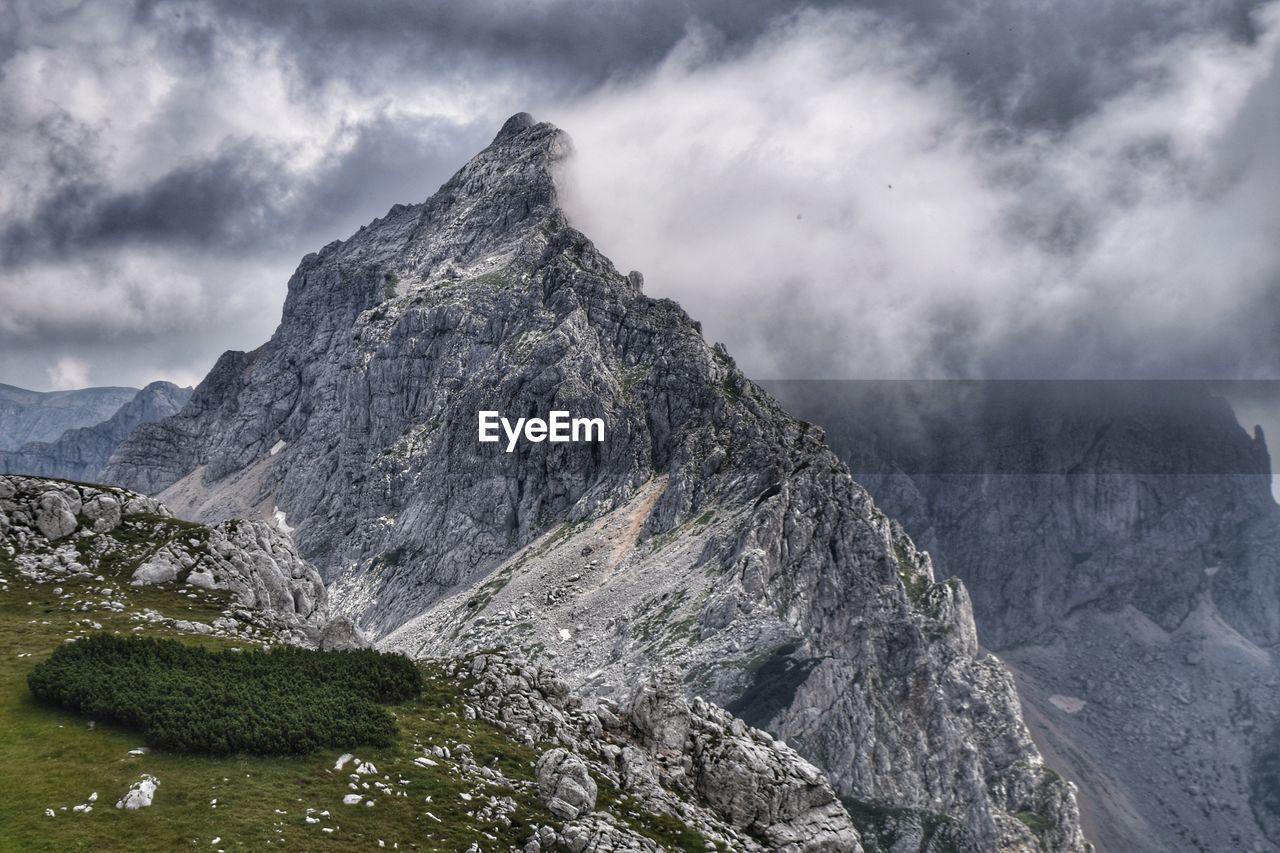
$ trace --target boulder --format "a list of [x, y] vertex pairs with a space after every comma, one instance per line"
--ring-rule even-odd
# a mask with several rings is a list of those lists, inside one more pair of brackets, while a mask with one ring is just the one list
[[[62, 491], [48, 491], [40, 495], [34, 508], [35, 523], [42, 535], [51, 540], [59, 539], [69, 535], [75, 531], [78, 525], [75, 513], [72, 509], [72, 504]], [[80, 507], [78, 498], [75, 502], [76, 509]]]
[[151, 806], [156, 789], [160, 782], [153, 776], [145, 773], [140, 780], [132, 784], [128, 790], [116, 804], [117, 809], [134, 810]]
[[323, 627], [319, 643], [319, 647], [323, 650], [338, 650], [368, 648], [372, 645], [370, 641], [350, 617], [340, 616], [328, 621]]
[[82, 510], [84, 516], [92, 522], [94, 533], [107, 533], [119, 526], [121, 519], [121, 505], [117, 499], [107, 494], [99, 494], [84, 503]]
[[595, 809], [597, 788], [584, 761], [564, 748], [555, 748], [543, 754], [536, 764], [535, 771], [540, 797], [550, 812], [568, 821], [590, 813]]

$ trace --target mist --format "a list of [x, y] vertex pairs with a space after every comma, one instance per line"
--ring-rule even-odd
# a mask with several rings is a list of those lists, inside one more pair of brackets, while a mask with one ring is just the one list
[[1143, 58], [1144, 76], [1065, 128], [1019, 123], [992, 114], [899, 27], [867, 13], [809, 12], [790, 17], [733, 59], [712, 60], [714, 35], [694, 29], [653, 73], [605, 88], [551, 114], [574, 138], [577, 154], [565, 169], [565, 203], [573, 221], [623, 268], [643, 271], [649, 293], [677, 299], [733, 352], [749, 374], [765, 378], [1276, 378], [1279, 361], [1280, 217], [1280, 77], [1277, 70], [1278, 9], [1259, 14], [1259, 38], [1245, 45], [1218, 34], [1188, 33]]

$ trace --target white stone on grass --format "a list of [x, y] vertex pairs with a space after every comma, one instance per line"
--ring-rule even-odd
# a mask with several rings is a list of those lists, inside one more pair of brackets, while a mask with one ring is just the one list
[[149, 807], [152, 803], [159, 780], [148, 774], [144, 774], [138, 782], [133, 783], [123, 797], [117, 802], [116, 807], [120, 809], [136, 810], [140, 808]]

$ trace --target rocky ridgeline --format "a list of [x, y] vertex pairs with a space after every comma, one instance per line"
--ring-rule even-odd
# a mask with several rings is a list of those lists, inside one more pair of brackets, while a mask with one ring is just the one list
[[101, 387], [61, 391], [37, 392], [0, 383], [0, 451], [15, 450], [29, 442], [52, 442], [68, 430], [97, 424], [107, 419], [138, 394], [138, 389], [123, 387]]
[[319, 573], [301, 557], [287, 537], [266, 523], [230, 520], [211, 527], [177, 520], [161, 502], [122, 489], [21, 476], [0, 476], [0, 558], [29, 579], [47, 583], [89, 578], [106, 583], [140, 586], [167, 584], [188, 589], [224, 592], [230, 607], [213, 623], [168, 619], [149, 609], [134, 614], [145, 621], [163, 621], [181, 630], [197, 633], [259, 636], [307, 645], [345, 647], [363, 641], [348, 619], [328, 619], [327, 596]]
[[[825, 445], [821, 431], [794, 419], [749, 380], [673, 301], [645, 297], [639, 273], [621, 274], [566, 218], [556, 202], [555, 169], [571, 147], [562, 131], [522, 114], [509, 120], [492, 143], [422, 205], [396, 206], [385, 217], [303, 259], [289, 286], [281, 326], [259, 350], [225, 354], [178, 415], [141, 427], [117, 449], [104, 478], [161, 497], [183, 515], [217, 522], [229, 516], [287, 518], [302, 551], [324, 571], [335, 609], [350, 614], [388, 646], [443, 657], [475, 647], [487, 636], [551, 658], [576, 689], [618, 699], [623, 686], [669, 665], [684, 689], [748, 716], [825, 771], [838, 794], [869, 805], [877, 826], [907, 826], [894, 808], [946, 823], [975, 850], [1082, 850], [1072, 788], [1045, 769], [1021, 719], [1014, 684], [1002, 666], [977, 648], [968, 596], [959, 582], [935, 583], [930, 561], [877, 507]], [[476, 440], [479, 409], [520, 416], [558, 411], [606, 420], [604, 443], [524, 444], [511, 453]]]
[[115, 449], [140, 424], [156, 421], [177, 413], [190, 397], [191, 390], [166, 382], [153, 382], [138, 392], [109, 417], [96, 424], [69, 428], [55, 439], [48, 441], [30, 441], [13, 450], [0, 450], [0, 473], [20, 474], [85, 481], [97, 481]]
[[859, 836], [849, 816], [820, 772], [784, 744], [701, 699], [686, 700], [678, 686], [652, 680], [639, 686], [623, 708], [608, 702], [581, 702], [555, 673], [501, 653], [484, 653], [450, 664], [451, 671], [471, 680], [466, 713], [495, 723], [527, 744], [559, 743], [542, 754], [536, 768], [539, 795], [549, 810], [566, 822], [558, 827], [535, 830], [524, 850], [528, 853], [552, 849], [639, 851], [660, 850], [654, 842], [609, 817], [600, 783], [634, 802], [614, 801], [608, 808], [624, 811], [637, 805], [648, 811], [673, 816], [711, 841], [731, 850], [828, 851], [862, 851]]
[[[1280, 811], [1258, 757], [1280, 751], [1280, 679], [1275, 650], [1280, 639], [1280, 510], [1271, 494], [1271, 464], [1262, 433], [1244, 429], [1217, 387], [1195, 382], [905, 383], [779, 383], [773, 388], [796, 414], [825, 426], [831, 444], [885, 509], [927, 546], [938, 564], [963, 579], [973, 596], [980, 637], [1015, 671], [1028, 720], [1056, 766], [1080, 782], [1087, 833], [1104, 849], [1273, 850], [1280, 844]], [[1266, 391], [1246, 383], [1236, 391]]]

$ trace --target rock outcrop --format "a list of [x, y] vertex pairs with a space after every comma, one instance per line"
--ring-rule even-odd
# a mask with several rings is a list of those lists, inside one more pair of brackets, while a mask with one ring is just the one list
[[[978, 650], [967, 593], [959, 582], [935, 583], [931, 561], [883, 514], [824, 443], [821, 431], [788, 416], [673, 302], [644, 296], [640, 274], [623, 275], [569, 224], [556, 202], [555, 167], [570, 149], [564, 133], [521, 114], [508, 121], [493, 142], [425, 203], [394, 208], [350, 238], [305, 257], [290, 282], [281, 325], [268, 343], [251, 353], [226, 353], [179, 415], [141, 427], [117, 449], [105, 478], [162, 497], [184, 515], [216, 521], [229, 515], [275, 520], [295, 530], [300, 549], [327, 575], [334, 604], [387, 646], [438, 657], [501, 643], [550, 658], [583, 692], [608, 697], [668, 666], [684, 686], [792, 744], [827, 773], [835, 789], [877, 815], [892, 807], [953, 823], [969, 845], [983, 850], [1083, 849], [1071, 787], [1045, 769], [1020, 717], [1013, 681], [1001, 664]], [[512, 452], [477, 441], [477, 413], [485, 409], [520, 417], [559, 411], [606, 421], [604, 442], [522, 444]]]
[[115, 449], [138, 425], [159, 420], [177, 413], [190, 397], [191, 389], [179, 387], [167, 382], [154, 382], [139, 391], [106, 419], [93, 425], [68, 429], [55, 440], [27, 442], [15, 450], [0, 450], [0, 473], [22, 474], [92, 482], [97, 481]]
[[36, 392], [0, 383], [0, 451], [15, 450], [28, 442], [52, 442], [69, 429], [91, 426], [109, 418], [138, 393], [138, 389], [121, 387], [101, 387], [62, 391]]
[[[608, 838], [612, 830], [593, 817], [602, 796], [600, 786], [607, 784], [610, 798], [629, 796], [656, 813], [677, 815], [688, 825], [733, 850], [775, 850], [790, 853], [854, 853], [863, 849], [854, 823], [819, 770], [782, 743], [701, 699], [686, 700], [677, 686], [654, 679], [639, 685], [625, 704], [576, 697], [553, 671], [492, 651], [449, 664], [474, 679], [468, 691], [471, 713], [504, 727], [514, 738], [530, 743], [559, 743], [543, 753], [535, 765], [540, 798], [551, 812], [568, 823], [558, 829], [559, 839], [572, 849], [651, 849], [611, 840], [613, 848], [591, 847], [591, 838]], [[539, 842], [540, 849], [552, 849], [557, 839]], [[574, 838], [587, 843], [575, 848]]]
[[[1280, 612], [1280, 511], [1271, 495], [1271, 465], [1261, 431], [1246, 432], [1212, 384], [1171, 382], [987, 383], [819, 383], [770, 385], [795, 413], [825, 427], [829, 440], [883, 507], [972, 591], [980, 637], [1016, 673], [1029, 722], [1048, 758], [1081, 785], [1086, 832], [1105, 850], [1280, 849], [1280, 775], [1271, 770], [1280, 751], [1280, 694], [1276, 650]], [[1264, 387], [1226, 386], [1225, 391], [1264, 393]]]
[[0, 556], [29, 578], [47, 582], [69, 577], [112, 575], [112, 581], [140, 586], [160, 584], [226, 592], [229, 606], [221, 625], [191, 624], [192, 630], [211, 634], [217, 629], [236, 631], [238, 622], [292, 642], [336, 648], [357, 647], [367, 642], [347, 619], [329, 620], [325, 587], [317, 570], [299, 556], [289, 537], [266, 523], [231, 520], [210, 527], [173, 518], [169, 510], [155, 499], [114, 488], [30, 477], [0, 476]]
[[544, 753], [537, 762], [536, 769], [539, 792], [543, 802], [552, 813], [564, 819], [572, 819], [589, 814], [594, 810], [598, 790], [584, 761], [564, 748], [555, 748]]

